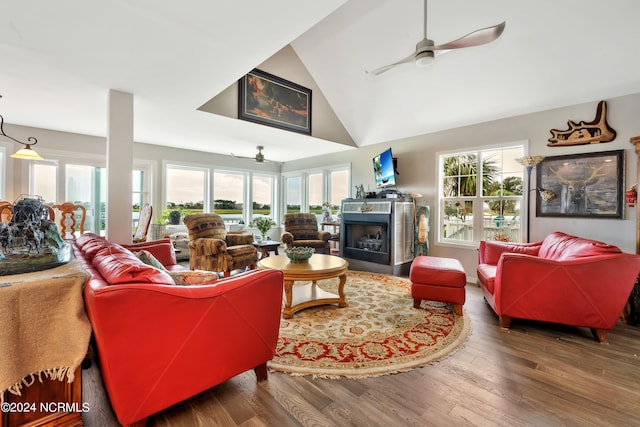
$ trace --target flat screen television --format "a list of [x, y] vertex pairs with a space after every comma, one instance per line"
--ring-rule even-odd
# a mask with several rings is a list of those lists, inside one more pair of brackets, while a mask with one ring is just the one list
[[391, 148], [389, 148], [373, 158], [373, 164], [376, 186], [378, 188], [383, 188], [397, 185], [396, 184], [395, 177], [395, 170]]

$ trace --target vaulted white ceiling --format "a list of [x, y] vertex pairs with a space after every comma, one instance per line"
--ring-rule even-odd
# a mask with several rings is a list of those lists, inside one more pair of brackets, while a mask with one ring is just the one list
[[105, 136], [108, 89], [134, 93], [134, 129], [136, 141], [228, 154], [254, 155], [256, 145], [264, 145], [267, 158], [286, 161], [350, 149], [342, 144], [198, 111], [199, 107], [235, 83], [239, 78], [290, 43], [356, 145], [362, 146], [521, 114], [640, 92], [640, 56], [636, 54], [640, 33], [640, 3], [635, 0], [540, 0], [533, 2], [506, 0], [429, 0], [428, 36], [438, 44], [449, 41], [477, 29], [507, 21], [503, 37], [488, 45], [440, 54], [428, 69], [406, 64], [374, 78], [365, 71], [396, 61], [412, 53], [422, 36], [423, 0], [350, 0], [194, 1], [186, 3], [152, 0], [93, 2], [76, 0], [4, 2], [0, 22], [0, 112], [8, 123]]

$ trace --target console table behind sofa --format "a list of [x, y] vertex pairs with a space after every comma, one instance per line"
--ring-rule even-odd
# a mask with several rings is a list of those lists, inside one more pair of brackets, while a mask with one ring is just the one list
[[35, 411], [1, 411], [0, 416], [0, 427], [27, 424], [34, 426], [46, 422], [55, 422], [59, 425], [82, 425], [81, 412], [49, 411], [40, 412], [40, 403], [67, 402], [69, 409], [82, 408], [81, 391], [80, 364], [86, 355], [91, 333], [91, 327], [84, 309], [82, 288], [89, 276], [81, 267], [79, 262], [74, 260], [62, 266], [38, 272], [0, 276], [0, 356], [0, 393], [6, 402], [17, 405], [33, 404]]

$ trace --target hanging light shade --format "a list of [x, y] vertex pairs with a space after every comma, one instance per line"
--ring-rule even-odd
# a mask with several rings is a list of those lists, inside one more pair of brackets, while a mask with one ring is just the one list
[[542, 156], [525, 156], [515, 160], [523, 166], [528, 167], [534, 167], [539, 163], [546, 157]]
[[25, 146], [25, 147], [20, 149], [10, 156], [10, 157], [18, 159], [33, 160], [43, 160], [43, 158], [34, 151], [31, 147], [31, 145], [35, 145], [38, 141], [35, 137], [30, 137], [27, 139], [29, 143], [22, 142], [6, 134], [3, 128], [4, 123], [4, 119], [2, 115], [0, 115], [0, 135], [5, 137]]
[[10, 157], [18, 159], [31, 160], [44, 160], [38, 153], [34, 151], [28, 143], [25, 147], [20, 149], [10, 156]]

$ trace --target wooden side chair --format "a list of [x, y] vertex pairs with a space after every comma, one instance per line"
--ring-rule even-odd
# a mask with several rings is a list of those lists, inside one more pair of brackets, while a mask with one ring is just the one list
[[63, 202], [65, 203], [53, 205], [52, 208], [56, 211], [56, 215], [54, 221], [58, 227], [61, 237], [66, 240], [75, 240], [77, 233], [81, 234], [85, 232], [86, 210], [83, 205], [75, 204], [68, 202]]
[[132, 243], [141, 243], [147, 241], [147, 237], [148, 231], [151, 221], [153, 211], [152, 207], [149, 203], [145, 203], [140, 210], [138, 222], [136, 230], [132, 238]]
[[52, 206], [48, 205], [43, 205], [43, 207], [47, 210], [48, 214], [48, 219], [53, 222], [55, 221], [55, 212]]
[[4, 201], [0, 201], [0, 222], [5, 223], [9, 223], [12, 217], [12, 212], [13, 206], [10, 202]]

